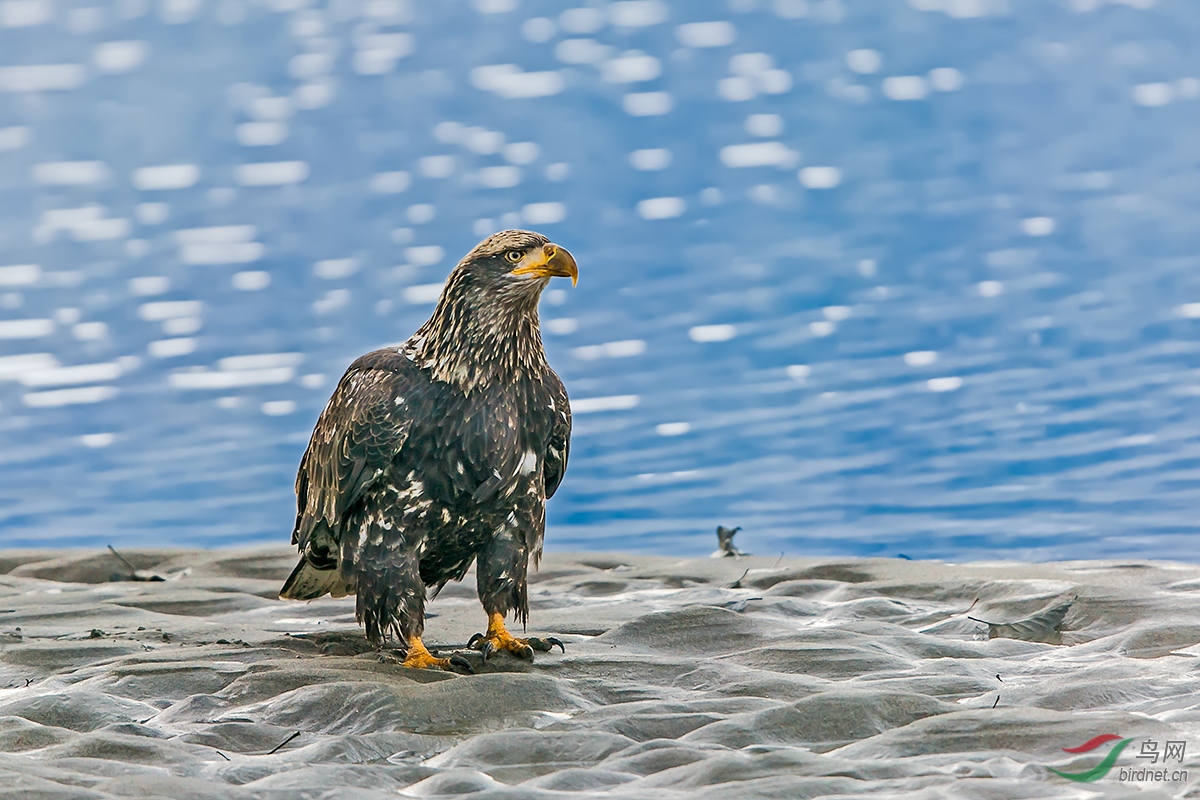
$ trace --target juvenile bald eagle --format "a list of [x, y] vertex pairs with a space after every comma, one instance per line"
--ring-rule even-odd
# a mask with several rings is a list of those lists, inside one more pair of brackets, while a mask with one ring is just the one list
[[509, 611], [523, 624], [528, 618], [527, 569], [531, 556], [536, 564], [542, 549], [546, 500], [556, 492], [568, 462], [571, 415], [565, 387], [544, 358], [537, 311], [540, 294], [554, 275], [578, 280], [577, 264], [568, 252], [535, 232], [508, 230], [483, 239], [451, 272], [431, 318], [402, 345], [370, 352], [350, 365], [318, 420], [296, 479], [297, 513], [292, 539], [302, 557], [280, 592], [280, 598], [300, 600], [357, 593], [357, 617], [374, 645], [393, 632], [406, 650], [405, 667], [465, 668], [466, 659], [435, 658], [422, 643], [427, 586], [436, 594], [449, 580], [459, 580], [476, 562], [478, 594], [489, 620], [486, 631], [471, 642], [487, 656], [501, 649], [532, 659], [533, 649], [548, 650], [558, 640], [516, 639], [504, 627]]

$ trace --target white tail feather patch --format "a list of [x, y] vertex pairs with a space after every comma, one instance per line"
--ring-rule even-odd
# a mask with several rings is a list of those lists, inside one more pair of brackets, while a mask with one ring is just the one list
[[340, 596], [344, 596], [345, 591], [336, 569], [324, 570], [317, 570], [302, 558], [300, 562], [289, 577], [280, 591], [279, 595], [280, 599], [303, 600], [309, 600], [318, 598], [337, 589], [343, 591]]

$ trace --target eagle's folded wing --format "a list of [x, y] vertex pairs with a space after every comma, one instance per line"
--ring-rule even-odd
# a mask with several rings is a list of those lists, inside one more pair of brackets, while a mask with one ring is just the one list
[[545, 456], [543, 473], [545, 484], [545, 499], [552, 497], [560, 484], [565, 472], [569, 457], [571, 428], [572, 420], [568, 396], [564, 386], [553, 371], [549, 371], [548, 380], [553, 390], [553, 406], [554, 421]]
[[296, 482], [297, 516], [292, 540], [303, 552], [325, 536], [330, 537], [329, 546], [339, 545], [342, 524], [346, 514], [379, 477], [403, 446], [411, 427], [405, 393], [419, 377], [416, 367], [393, 350], [394, 359], [381, 359], [377, 353], [359, 359], [346, 372], [319, 419], [301, 463]]

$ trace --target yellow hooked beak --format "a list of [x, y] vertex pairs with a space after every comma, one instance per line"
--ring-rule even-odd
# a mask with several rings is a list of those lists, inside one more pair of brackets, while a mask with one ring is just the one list
[[578, 268], [573, 256], [564, 248], [552, 243], [547, 243], [539, 250], [532, 251], [511, 271], [511, 275], [530, 275], [538, 277], [571, 277], [573, 287], [578, 283]]

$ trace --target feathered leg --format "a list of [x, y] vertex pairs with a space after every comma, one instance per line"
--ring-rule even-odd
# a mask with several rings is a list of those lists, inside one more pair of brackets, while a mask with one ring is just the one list
[[365, 626], [368, 639], [378, 647], [389, 632], [394, 632], [407, 649], [403, 666], [415, 668], [435, 667], [450, 671], [470, 665], [461, 656], [454, 658], [440, 658], [433, 656], [423, 644], [425, 587], [420, 577], [418, 551], [423, 535], [393, 524], [385, 509], [368, 507], [359, 515], [356, 539], [343, 549], [350, 550], [342, 562], [353, 571], [357, 586], [356, 617]]
[[477, 592], [489, 621], [486, 633], [473, 635], [467, 646], [483, 651], [485, 662], [497, 650], [506, 650], [523, 659], [532, 660], [534, 650], [549, 651], [555, 644], [565, 651], [563, 643], [555, 638], [515, 638], [507, 631], [504, 621], [509, 611], [513, 611], [517, 620], [524, 624], [528, 618], [527, 572], [528, 566], [528, 549], [524, 538], [513, 525], [502, 525], [490, 539], [477, 557]]
[[485, 611], [490, 617], [498, 613], [503, 620], [509, 611], [515, 611], [514, 617], [524, 624], [528, 616], [527, 575], [528, 563], [528, 552], [524, 538], [514, 525], [506, 523], [498, 527], [477, 556], [477, 592]]

